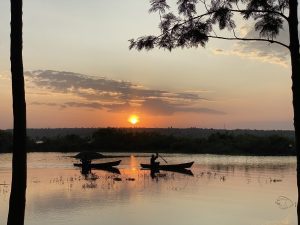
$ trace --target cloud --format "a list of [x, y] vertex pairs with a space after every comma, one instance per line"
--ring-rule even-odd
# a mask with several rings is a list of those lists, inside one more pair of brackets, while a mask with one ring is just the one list
[[[264, 62], [268, 63], [275, 64], [285, 67], [289, 66], [289, 53], [288, 49], [275, 43], [271, 44], [271, 43], [256, 41], [240, 41], [233, 45], [235, 46], [231, 50], [215, 49], [212, 50], [213, 53], [219, 55], [233, 55], [245, 58], [244, 57]], [[259, 38], [259, 34], [254, 28], [254, 24], [251, 26], [242, 26], [239, 33], [240, 33], [241, 37], [250, 38]], [[289, 46], [289, 33], [288, 24], [284, 22], [283, 26], [283, 30], [281, 30], [276, 40], [281, 42]]]
[[3, 74], [3, 71], [0, 75], [0, 80], [11, 80], [11, 78], [8, 72], [4, 72]]
[[39, 105], [52, 106], [61, 106], [59, 104], [55, 103], [47, 103], [35, 102], [31, 102], [32, 105]]
[[266, 43], [239, 43], [234, 45], [234, 49], [230, 50], [214, 49], [212, 50], [213, 54], [218, 55], [237, 56], [243, 58], [247, 58], [260, 61], [262, 62], [274, 64], [286, 67], [290, 64], [288, 59], [289, 53], [282, 47], [278, 47], [280, 46], [273, 47], [274, 43], [271, 47], [266, 45]]
[[222, 112], [206, 108], [194, 107], [188, 105], [190, 104], [180, 104], [166, 103], [166, 102], [159, 99], [150, 99], [145, 101], [144, 101], [142, 105], [141, 106], [141, 110], [146, 112], [150, 114], [154, 114], [157, 113], [165, 115], [169, 115], [180, 112], [196, 113], [200, 113], [219, 114], [225, 114]]
[[29, 82], [33, 83], [38, 87], [61, 93], [71, 93], [88, 100], [98, 100], [100, 97], [102, 102], [105, 101], [109, 102], [118, 100], [121, 101], [129, 101], [133, 99], [161, 98], [170, 99], [186, 100], [187, 99], [199, 100], [201, 99], [198, 94], [190, 93], [173, 93], [165, 91], [147, 89], [142, 86], [134, 84], [130, 82], [124, 81], [113, 80], [102, 77], [94, 77], [76, 73], [47, 70], [41, 70], [37, 71], [27, 72], [25, 74]]
[[[238, 55], [244, 56], [248, 56], [252, 58], [275, 64], [278, 64], [282, 66], [288, 66], [288, 59], [289, 53], [288, 49], [284, 47], [277, 44], [272, 44], [264, 42], [255, 42], [243, 41], [245, 42], [240, 42], [235, 46], [234, 52]], [[289, 24], [285, 23], [276, 40], [288, 45], [289, 42], [288, 25]], [[254, 25], [247, 33], [244, 38], [258, 38], [259, 36], [258, 32], [254, 30]]]
[[[95, 77], [77, 73], [48, 70], [38, 70], [36, 71], [29, 71], [25, 72], [26, 81], [31, 86], [44, 92], [59, 93], [69, 95], [68, 100], [64, 101], [60, 98], [60, 103], [45, 103], [38, 101], [32, 102], [33, 105], [44, 105], [64, 108], [69, 107], [82, 108], [99, 109], [111, 112], [134, 111], [145, 112], [156, 115], [168, 115], [180, 112], [199, 113], [222, 114], [224, 113], [213, 109], [201, 107], [201, 104], [209, 99], [199, 96], [202, 92], [196, 91], [174, 92], [161, 90], [149, 89], [141, 85], [126, 81], [113, 80], [102, 77]], [[70, 95], [74, 97], [70, 102]]]
[[66, 102], [60, 106], [65, 107], [70, 107], [85, 108], [102, 109], [103, 109], [103, 104], [95, 102], [84, 102], [86, 103], [82, 102]]
[[125, 111], [132, 110], [141, 112], [149, 114], [167, 115], [171, 115], [175, 113], [185, 112], [188, 113], [205, 113], [221, 115], [226, 114], [223, 112], [206, 108], [196, 107], [189, 106], [189, 104], [175, 103], [168, 102], [160, 99], [147, 99], [138, 107], [133, 107], [126, 103], [118, 105], [112, 105], [107, 109], [112, 112], [121, 111]]

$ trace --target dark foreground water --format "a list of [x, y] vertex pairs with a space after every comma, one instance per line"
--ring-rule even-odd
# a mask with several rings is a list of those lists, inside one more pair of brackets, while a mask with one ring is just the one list
[[[166, 160], [171, 163], [195, 161], [192, 171], [193, 175], [162, 171], [156, 177], [152, 178], [148, 171], [140, 170], [139, 163], [148, 162], [149, 158], [132, 156], [127, 158], [123, 158], [120, 167], [120, 174], [98, 170], [87, 176], [82, 175], [79, 169], [73, 167], [74, 159], [67, 157], [71, 154], [55, 153], [32, 153], [28, 155], [29, 162], [26, 217], [25, 225], [142, 225], [152, 225], [156, 224], [173, 225], [297, 225], [296, 205], [297, 201], [296, 182], [296, 159], [292, 157], [250, 157], [178, 154], [174, 155], [165, 155]], [[0, 154], [0, 224], [6, 224], [11, 177], [11, 154]], [[111, 161], [115, 159], [107, 159]]]

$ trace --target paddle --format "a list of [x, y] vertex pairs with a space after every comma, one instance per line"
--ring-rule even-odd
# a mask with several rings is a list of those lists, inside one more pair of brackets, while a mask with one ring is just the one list
[[167, 163], [168, 163], [162, 156], [158, 155], [161, 159], [162, 159]]

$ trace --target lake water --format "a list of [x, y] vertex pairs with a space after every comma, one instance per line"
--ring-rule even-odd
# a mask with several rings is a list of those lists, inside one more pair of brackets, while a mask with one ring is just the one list
[[[28, 186], [27, 190], [26, 225], [99, 225], [151, 225], [155, 224], [174, 225], [297, 225], [296, 207], [297, 201], [296, 170], [296, 159], [292, 157], [255, 157], [175, 154], [176, 155], [164, 155], [166, 160], [171, 163], [194, 161], [195, 163], [191, 170], [193, 175], [162, 171], [156, 177], [152, 178], [148, 170], [140, 170], [139, 164], [149, 162], [148, 154], [133, 154], [129, 157], [123, 158], [119, 168], [121, 174], [98, 170], [93, 170], [91, 175], [86, 176], [82, 175], [80, 169], [73, 167], [74, 158], [66, 157], [75, 154], [55, 153], [29, 153], [28, 158]], [[10, 188], [11, 172], [11, 154], [0, 154], [0, 224], [6, 224]], [[111, 161], [116, 159], [105, 159]]]

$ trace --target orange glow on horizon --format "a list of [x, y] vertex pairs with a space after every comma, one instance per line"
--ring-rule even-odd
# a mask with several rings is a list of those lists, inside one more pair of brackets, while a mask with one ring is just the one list
[[136, 115], [132, 115], [128, 118], [128, 122], [129, 122], [133, 125], [135, 125], [140, 122], [139, 117]]

